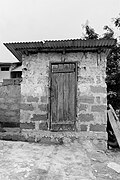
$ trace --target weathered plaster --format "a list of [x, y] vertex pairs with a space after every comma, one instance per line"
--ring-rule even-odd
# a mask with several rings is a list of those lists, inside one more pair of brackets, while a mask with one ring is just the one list
[[22, 73], [23, 80], [21, 84], [21, 91], [22, 99], [21, 99], [23, 106], [20, 111], [20, 117], [21, 115], [20, 121], [24, 130], [24, 123], [35, 123], [35, 129], [38, 130], [42, 128], [46, 130], [46, 123], [48, 123], [47, 129], [49, 129], [48, 115], [48, 111], [49, 89], [49, 62], [59, 62], [64, 60], [67, 61], [78, 61], [77, 94], [77, 117], [76, 126], [78, 132], [82, 131], [91, 131], [91, 130], [95, 133], [94, 131], [103, 131], [105, 134], [105, 130], [107, 121], [106, 112], [107, 109], [106, 94], [107, 96], [105, 80], [106, 76], [106, 57], [104, 53], [99, 54], [95, 53], [85, 53], [79, 52], [77, 53], [68, 53], [64, 54], [58, 53], [40, 53], [32, 55], [27, 56], [23, 55], [23, 75]]

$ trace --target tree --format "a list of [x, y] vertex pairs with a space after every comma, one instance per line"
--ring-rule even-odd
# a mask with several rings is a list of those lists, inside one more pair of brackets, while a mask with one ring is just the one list
[[119, 68], [120, 56], [120, 50], [119, 46], [117, 46], [113, 48], [107, 59], [107, 66], [106, 70], [107, 76], [106, 81], [107, 85], [107, 89], [108, 103], [113, 104], [111, 105], [115, 108], [113, 109], [120, 109], [120, 95], [119, 97], [120, 91], [120, 72]]
[[[120, 46], [118, 45], [116, 45], [112, 50], [107, 59], [107, 66], [106, 70], [107, 76], [106, 78], [107, 88], [108, 105], [110, 102], [114, 108], [115, 109], [120, 109], [120, 97], [119, 93], [120, 85], [120, 67], [119, 69], [120, 63]], [[114, 32], [110, 27], [106, 25], [103, 29], [106, 31], [103, 35], [102, 37], [101, 37], [97, 34], [93, 28], [91, 28], [87, 23], [84, 27], [85, 29], [85, 33], [84, 38], [87, 39], [99, 39], [99, 36], [101, 40], [102, 39], [109, 39], [114, 38]], [[120, 18], [116, 19], [115, 20], [114, 22], [115, 26], [120, 27]]]
[[108, 32], [104, 33], [103, 38], [105, 39], [109, 39], [114, 37], [114, 32], [110, 27], [106, 25], [106, 27], [105, 25], [103, 29], [107, 31]]
[[[120, 28], [120, 17], [118, 17], [113, 19], [114, 23], [115, 26], [119, 28]], [[120, 14], [118, 15], [120, 16]]]
[[[113, 104], [111, 105], [115, 108], [113, 109], [119, 109], [120, 111], [120, 44], [117, 44], [116, 47], [114, 47], [108, 57], [107, 62], [107, 66], [106, 73], [107, 71], [107, 76], [106, 80], [107, 86], [108, 103]], [[113, 38], [114, 34], [114, 31], [107, 26], [105, 26], [104, 30], [110, 31], [106, 33], [109, 33], [107, 34], [105, 33], [103, 38]], [[120, 17], [116, 17], [118, 18], [114, 18], [113, 21], [115, 27], [120, 28]]]
[[83, 27], [85, 28], [85, 33], [84, 38], [87, 39], [98, 39], [98, 35], [93, 28], [92, 28], [88, 25], [87, 24]]
[[[94, 28], [90, 27], [87, 23], [86, 25], [84, 25], [85, 30], [84, 39], [99, 39], [100, 35], [99, 35], [95, 32]], [[114, 37], [114, 32], [110, 27], [106, 25], [106, 27], [105, 25], [103, 29], [106, 31], [103, 35], [103, 37], [100, 37], [104, 39], [109, 39]]]

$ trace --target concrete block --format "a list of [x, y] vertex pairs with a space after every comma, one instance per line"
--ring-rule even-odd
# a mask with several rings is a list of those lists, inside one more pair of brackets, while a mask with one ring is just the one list
[[10, 122], [10, 117], [9, 116], [1, 115], [0, 113], [0, 122]]
[[91, 107], [91, 111], [94, 112], [105, 112], [103, 111], [107, 110], [107, 106], [105, 105], [94, 105]]
[[27, 102], [38, 102], [39, 100], [39, 98], [38, 97], [28, 96], [27, 98]]
[[6, 128], [11, 129], [14, 131], [14, 129], [20, 127], [20, 123], [18, 122], [10, 121], [12, 122], [3, 122], [1, 123], [2, 127]]
[[26, 140], [26, 141], [31, 142], [35, 142], [35, 137], [28, 137]]
[[47, 119], [47, 114], [33, 114], [33, 118], [32, 116], [31, 121], [46, 121]]
[[107, 120], [107, 114], [104, 110], [104, 113], [103, 111], [101, 112], [95, 112], [94, 115], [94, 122], [97, 124], [106, 124]]
[[49, 137], [42, 137], [39, 142], [45, 144], [43, 143], [47, 144], [51, 144], [51, 138]]
[[20, 135], [18, 134], [14, 134], [14, 132], [11, 138], [13, 141], [19, 141], [20, 139]]
[[15, 116], [16, 114], [16, 112], [14, 111], [8, 111], [4, 114], [7, 116]]
[[27, 110], [33, 111], [34, 109], [32, 104], [21, 104], [21, 105], [20, 109], [28, 111]]
[[43, 122], [39, 124], [39, 129], [42, 130], [48, 130], [48, 123], [47, 122]]
[[4, 118], [3, 122], [15, 123], [19, 123], [19, 119], [18, 116], [4, 116]]
[[94, 102], [94, 96], [89, 96], [86, 95], [78, 97], [79, 103], [84, 103], [93, 104]]
[[48, 107], [47, 109], [48, 105], [46, 104], [41, 104], [37, 106], [39, 107], [38, 108], [42, 111], [47, 111]]
[[12, 104], [10, 107], [11, 110], [15, 110], [20, 109], [20, 105], [18, 104]]
[[35, 129], [35, 123], [31, 122], [32, 123], [20, 123], [20, 128], [23, 129]]
[[43, 103], [47, 103], [48, 99], [48, 97], [46, 96], [41, 96], [41, 102]]
[[32, 111], [28, 111], [20, 110], [20, 122], [22, 123], [31, 122], [32, 114], [33, 112]]
[[81, 131], [87, 131], [87, 125], [82, 124], [80, 125]]
[[92, 125], [94, 124], [90, 124], [90, 131], [96, 131], [100, 132], [98, 131], [106, 132], [106, 127], [103, 123], [102, 125], [98, 124]]
[[19, 123], [20, 121], [20, 115], [15, 115], [17, 116], [10, 117], [9, 122], [14, 122]]
[[86, 83], [90, 83], [90, 84], [94, 83], [94, 78], [89, 76], [90, 77], [85, 77], [79, 76], [78, 79], [79, 83], [84, 83], [82, 84]]
[[96, 103], [100, 104], [101, 102], [100, 96], [97, 96], [96, 99]]
[[11, 104], [14, 103], [20, 103], [20, 99], [15, 100], [17, 99], [15, 98], [7, 98], [6, 102]]
[[88, 106], [85, 104], [78, 104], [78, 110], [81, 111], [86, 111]]
[[96, 93], [105, 93], [106, 95], [107, 90], [105, 89], [107, 88], [102, 86], [98, 85], [100, 86], [90, 86], [90, 88], [91, 92]]
[[78, 118], [81, 122], [85, 122], [94, 121], [94, 119], [93, 114], [87, 114], [89, 113], [85, 114], [80, 114], [78, 117]]

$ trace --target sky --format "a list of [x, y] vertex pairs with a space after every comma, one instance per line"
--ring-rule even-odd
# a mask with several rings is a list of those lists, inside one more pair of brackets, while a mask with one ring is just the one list
[[[16, 62], [17, 60], [6, 48], [2, 43], [19, 42], [25, 42], [46, 40], [71, 39], [78, 39], [83, 37], [84, 30], [83, 27], [87, 21], [90, 26], [94, 28], [97, 33], [102, 35], [104, 33], [103, 28], [105, 25], [109, 25], [110, 27], [114, 28], [113, 21], [112, 23], [112, 18], [119, 16], [120, 10], [120, 0], [0, 0], [0, 62]], [[117, 38], [120, 33], [120, 30], [115, 30]]]

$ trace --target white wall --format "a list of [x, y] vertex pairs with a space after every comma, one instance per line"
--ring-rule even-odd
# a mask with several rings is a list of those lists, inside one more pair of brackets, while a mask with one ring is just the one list
[[1, 67], [0, 70], [0, 82], [3, 82], [3, 79], [9, 79], [10, 77], [10, 71], [1, 71]]

